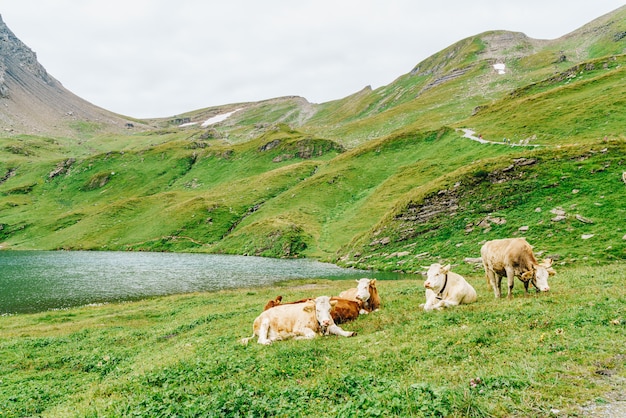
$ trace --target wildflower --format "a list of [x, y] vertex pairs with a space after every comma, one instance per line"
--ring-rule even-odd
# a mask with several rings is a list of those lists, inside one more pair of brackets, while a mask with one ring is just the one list
[[470, 381], [470, 387], [474, 388], [481, 384], [482, 382], [480, 378], [481, 377], [476, 377], [478, 378], [472, 378]]

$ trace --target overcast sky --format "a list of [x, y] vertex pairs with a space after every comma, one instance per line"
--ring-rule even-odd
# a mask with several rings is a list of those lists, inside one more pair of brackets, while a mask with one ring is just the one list
[[537, 39], [556, 39], [623, 5], [622, 1], [600, 0], [527, 0], [523, 1], [489, 0], [449, 0], [429, 1], [407, 0], [258, 0], [0, 0], [0, 13], [4, 21], [20, 40], [36, 52], [39, 60], [49, 73], [75, 94], [105, 109], [133, 117], [163, 117], [211, 106], [293, 95], [303, 96], [315, 104], [342, 98], [370, 85], [375, 88], [388, 84], [427, 57], [464, 38], [489, 30], [519, 31]]

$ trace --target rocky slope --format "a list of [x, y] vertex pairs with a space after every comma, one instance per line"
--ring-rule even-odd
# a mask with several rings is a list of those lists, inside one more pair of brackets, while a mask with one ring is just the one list
[[6, 133], [43, 134], [49, 135], [78, 136], [88, 131], [91, 133], [101, 131], [121, 131], [129, 128], [131, 123], [135, 128], [141, 126], [138, 122], [102, 109], [82, 99], [63, 87], [61, 83], [52, 77], [38, 61], [35, 53], [18, 39], [0, 17], [0, 128]]

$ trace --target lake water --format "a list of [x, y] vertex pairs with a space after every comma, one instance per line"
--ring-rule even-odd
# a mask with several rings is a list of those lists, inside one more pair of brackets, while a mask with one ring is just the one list
[[266, 285], [290, 279], [311, 278], [345, 279], [367, 277], [375, 277], [379, 279], [397, 279], [400, 275], [393, 273], [384, 273], [340, 268], [332, 264], [303, 259], [288, 260], [241, 256], [177, 253], [113, 252], [91, 252], [0, 251], [0, 314], [29, 313], [100, 303], [139, 299], [153, 296]]

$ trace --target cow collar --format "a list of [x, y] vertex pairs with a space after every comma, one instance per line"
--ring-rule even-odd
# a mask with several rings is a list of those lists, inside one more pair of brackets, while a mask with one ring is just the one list
[[436, 299], [441, 300], [442, 300], [443, 296], [443, 292], [444, 292], [447, 285], [448, 278], [448, 274], [446, 273], [445, 275], [444, 284], [442, 288], [439, 292], [436, 297]]

